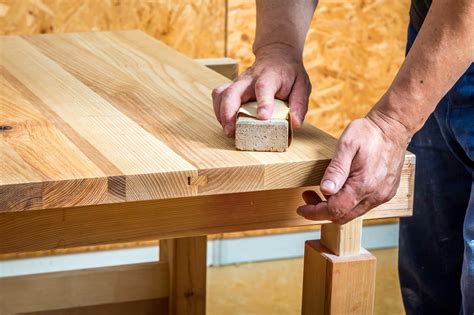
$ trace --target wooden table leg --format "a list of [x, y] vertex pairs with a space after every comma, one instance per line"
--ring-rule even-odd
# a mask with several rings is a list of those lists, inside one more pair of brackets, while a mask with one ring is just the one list
[[361, 241], [362, 219], [357, 219], [345, 225], [327, 224], [322, 226], [321, 235], [321, 240], [307, 241], [305, 246], [303, 292], [302, 314], [324, 314], [328, 315], [351, 314], [373, 314], [374, 305], [376, 258], [367, 251], [361, 248]]
[[179, 315], [183, 314], [190, 315], [201, 315], [206, 313], [206, 298], [207, 236], [200, 236], [198, 237], [193, 237], [164, 240], [160, 240], [160, 260], [169, 262], [170, 273], [169, 313], [173, 315]]

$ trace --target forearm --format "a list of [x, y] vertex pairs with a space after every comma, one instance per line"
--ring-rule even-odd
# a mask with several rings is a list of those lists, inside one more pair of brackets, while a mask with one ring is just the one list
[[405, 127], [408, 138], [419, 129], [420, 129], [441, 98], [445, 95], [474, 60], [474, 0], [434, 0], [422, 27], [407, 57], [388, 91], [369, 114], [369, 118], [374, 117], [384, 124], [394, 121], [399, 123]]
[[258, 55], [274, 48], [283, 48], [296, 57], [301, 58], [303, 50], [305, 38], [315, 9], [317, 4], [317, 0], [300, 0], [296, 1], [278, 0], [256, 0], [257, 14], [257, 19], [256, 38], [253, 47], [254, 54], [258, 57]]

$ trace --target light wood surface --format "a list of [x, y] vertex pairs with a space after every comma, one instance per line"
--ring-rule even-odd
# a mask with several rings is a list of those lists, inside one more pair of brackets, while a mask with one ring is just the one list
[[[327, 221], [308, 221], [297, 215], [295, 209], [304, 202], [301, 196], [302, 192], [309, 188], [298, 188], [257, 192], [195, 197], [126, 203], [118, 207], [114, 204], [60, 209], [50, 209], [38, 211], [10, 212], [0, 214], [0, 253], [9, 253], [126, 242], [131, 241], [151, 240], [194, 236], [259, 229], [301, 226], [327, 223]], [[374, 219], [388, 217], [410, 216], [412, 212], [407, 197], [400, 196], [392, 202], [382, 205], [366, 214], [364, 219]]]
[[238, 61], [231, 58], [206, 58], [204, 59], [195, 59], [195, 61], [222, 75], [231, 80], [233, 80], [237, 78], [239, 71], [239, 66]]
[[[233, 147], [232, 140], [225, 137], [213, 114], [210, 90], [227, 79], [175, 52], [140, 31], [110, 32], [16, 37], [1, 37], [2, 110], [2, 124], [12, 126], [11, 130], [2, 131], [2, 167], [0, 180], [2, 195], [0, 211], [17, 211], [204, 195], [286, 188], [317, 184], [334, 150], [335, 139], [309, 125], [297, 132], [290, 151], [281, 154], [246, 152], [237, 152]], [[196, 185], [192, 182], [199, 176], [207, 178]]]
[[148, 300], [166, 297], [169, 295], [169, 276], [168, 263], [149, 263], [90, 269], [18, 276], [0, 278], [0, 314], [11, 314], [54, 310], [133, 301]]
[[303, 291], [302, 314], [307, 315], [313, 314], [336, 315], [348, 314], [355, 315], [368, 315], [373, 314], [374, 305], [376, 258], [367, 251], [362, 249], [360, 255], [342, 256], [337, 256], [333, 254], [318, 241], [307, 241], [305, 247], [303, 286]]
[[[0, 212], [56, 208], [230, 193], [299, 187], [318, 184], [326, 166], [333, 154], [336, 140], [323, 132], [309, 125], [295, 132], [291, 149], [281, 154], [262, 152], [238, 152], [233, 147], [233, 140], [226, 138], [214, 116], [210, 94], [212, 88], [226, 79], [139, 31], [31, 36], [5, 36], [0, 39], [1, 49], [0, 67], [2, 88], [0, 117], [3, 124], [13, 128], [0, 132], [2, 160], [0, 178]], [[404, 171], [406, 180], [402, 181], [401, 198], [405, 198], [413, 168], [413, 156], [409, 154]]]
[[360, 254], [361, 249], [362, 231], [362, 225], [363, 221], [362, 217], [359, 217], [343, 225], [331, 223], [321, 225], [321, 243], [333, 253], [338, 256], [356, 255]]
[[206, 314], [206, 283], [207, 261], [207, 236], [201, 236], [199, 237], [192, 237], [163, 240], [160, 241], [160, 261], [168, 262], [170, 279], [169, 312], [173, 315], [202, 315]]

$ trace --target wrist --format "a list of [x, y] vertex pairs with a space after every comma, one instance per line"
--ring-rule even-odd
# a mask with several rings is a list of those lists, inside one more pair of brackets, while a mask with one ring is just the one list
[[275, 43], [270, 43], [263, 45], [258, 45], [254, 44], [253, 48], [253, 52], [257, 60], [269, 56], [274, 56], [276, 55], [283, 56], [286, 58], [290, 58], [298, 62], [302, 62], [303, 58], [302, 50], [301, 50], [290, 44], [283, 42], [273, 42]]
[[398, 142], [399, 145], [406, 147], [409, 143], [414, 133], [414, 131], [409, 127], [398, 117], [394, 117], [393, 113], [388, 112], [378, 104], [367, 114], [366, 118], [378, 128], [387, 139]]
[[423, 109], [428, 108], [426, 103], [427, 99], [419, 91], [407, 88], [403, 89], [397, 89], [393, 84], [367, 115], [368, 118], [375, 122], [388, 132], [394, 132], [394, 135], [399, 135], [408, 141], [423, 125], [431, 112]]

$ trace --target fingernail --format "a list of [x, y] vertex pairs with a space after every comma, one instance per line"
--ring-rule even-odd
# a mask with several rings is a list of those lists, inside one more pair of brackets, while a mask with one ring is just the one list
[[336, 188], [336, 184], [331, 180], [324, 180], [321, 184], [321, 189], [328, 191], [334, 191]]
[[293, 114], [295, 118], [295, 119], [297, 122], [298, 126], [301, 126], [302, 124], [302, 117], [298, 114]]
[[224, 129], [224, 133], [228, 136], [230, 136], [232, 132], [233, 126], [230, 124], [226, 124], [228, 125], [225, 125]]

